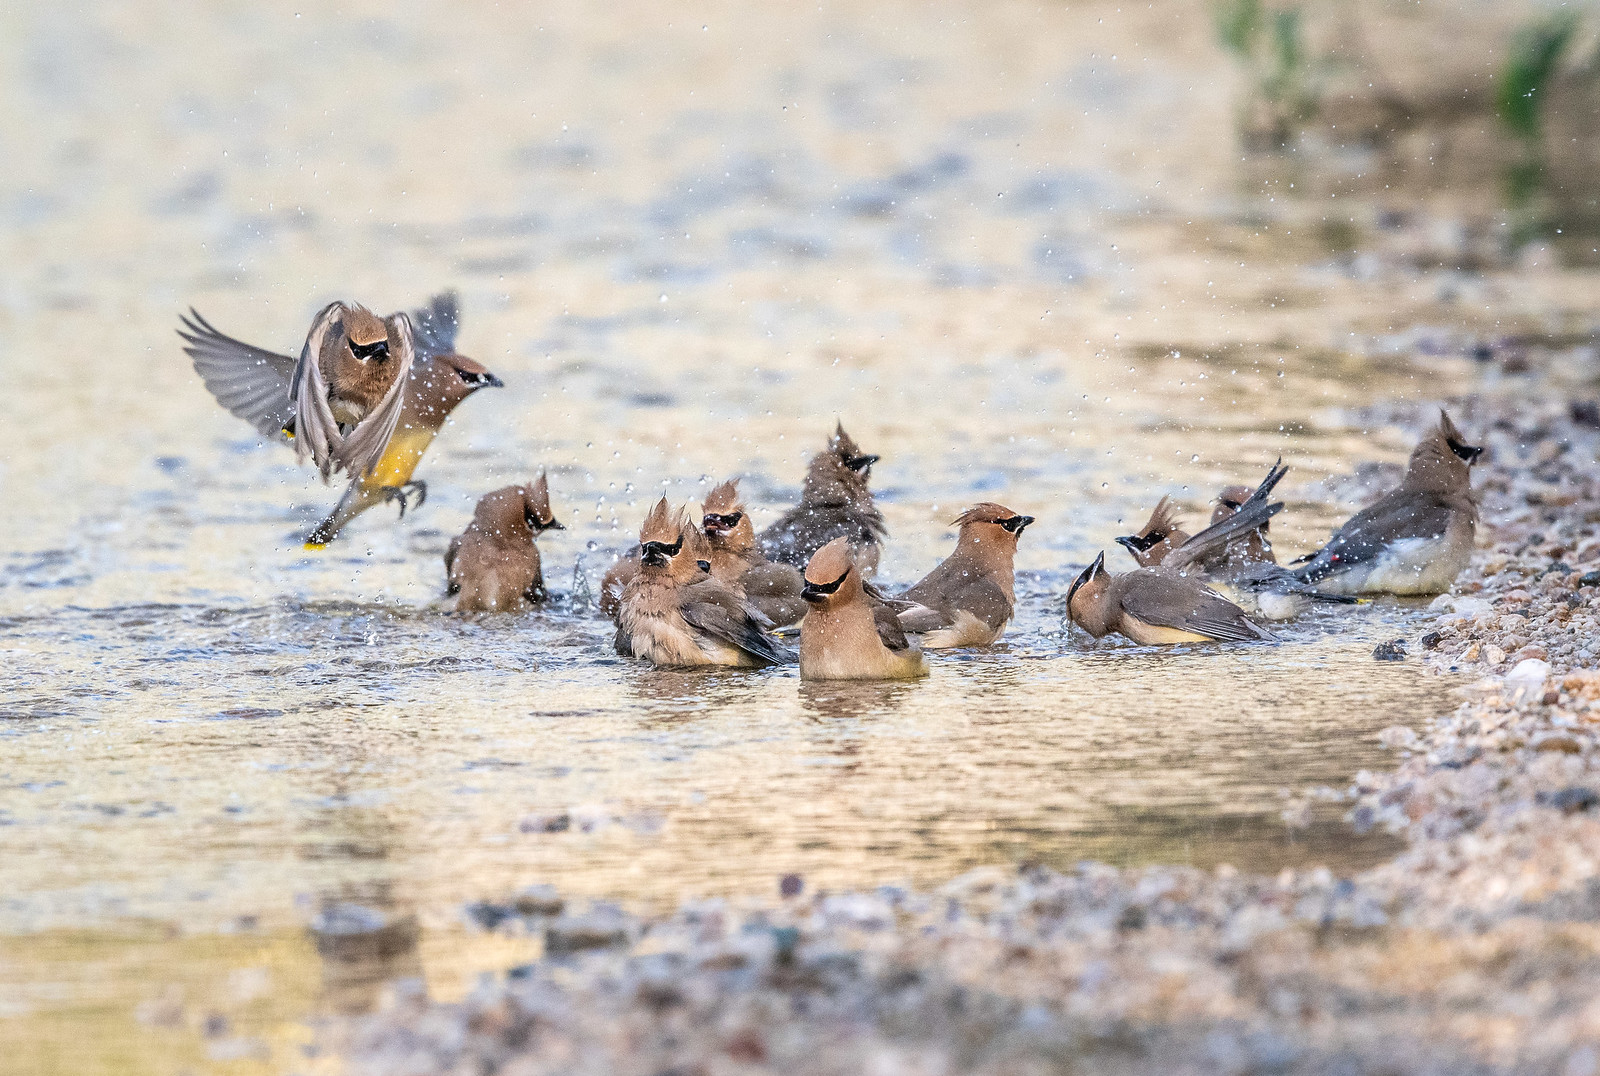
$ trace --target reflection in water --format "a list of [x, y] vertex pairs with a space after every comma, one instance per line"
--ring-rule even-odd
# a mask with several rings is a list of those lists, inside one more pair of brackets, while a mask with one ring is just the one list
[[898, 681], [878, 682], [835, 681], [801, 681], [798, 691], [801, 708], [821, 722], [839, 718], [865, 718], [898, 709], [912, 699], [918, 685]]

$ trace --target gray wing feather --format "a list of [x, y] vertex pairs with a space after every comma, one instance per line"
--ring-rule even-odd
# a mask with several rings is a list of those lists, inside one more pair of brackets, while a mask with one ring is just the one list
[[1344, 524], [1321, 550], [1317, 551], [1297, 572], [1302, 580], [1312, 583], [1379, 556], [1392, 542], [1415, 538], [1441, 537], [1448, 530], [1452, 509], [1440, 501], [1409, 492], [1395, 491], [1357, 514]]
[[409, 316], [402, 313], [397, 315], [402, 355], [398, 374], [377, 407], [351, 430], [333, 450], [333, 465], [353, 476], [364, 476], [375, 468], [398, 425], [410, 369], [415, 355], [415, 336]]
[[428, 305], [413, 312], [411, 316], [414, 323], [417, 353], [422, 356], [454, 353], [459, 327], [458, 295], [453, 291], [447, 291], [433, 297]]
[[1210, 589], [1190, 580], [1151, 574], [1133, 579], [1121, 595], [1121, 604], [1124, 611], [1149, 624], [1198, 633], [1220, 641], [1250, 641], [1275, 638], [1272, 634], [1249, 619], [1241, 608]]
[[794, 661], [793, 653], [762, 630], [743, 608], [729, 608], [727, 599], [734, 596], [706, 593], [707, 600], [684, 602], [679, 611], [686, 622], [695, 629], [730, 644], [757, 658], [770, 664], [782, 664]]
[[296, 424], [294, 444], [298, 461], [310, 456], [318, 466], [326, 482], [334, 465], [333, 451], [342, 439], [327, 399], [329, 388], [320, 368], [320, 357], [324, 341], [346, 308], [342, 302], [333, 302], [323, 309], [314, 320], [291, 379], [291, 395], [294, 401]]
[[209, 391], [231, 413], [248, 422], [266, 438], [287, 443], [283, 430], [294, 414], [290, 385], [296, 363], [294, 358], [250, 345], [218, 331], [193, 308], [181, 319], [183, 326], [178, 333], [185, 343], [184, 348]]

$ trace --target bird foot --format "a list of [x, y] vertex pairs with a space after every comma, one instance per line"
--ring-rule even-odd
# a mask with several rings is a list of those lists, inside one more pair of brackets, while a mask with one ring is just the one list
[[[419, 480], [406, 483], [400, 486], [386, 486], [382, 488], [384, 501], [397, 501], [399, 505], [399, 518], [403, 519], [408, 508], [419, 509], [425, 502], [427, 495], [427, 487], [425, 482]], [[409, 499], [414, 496], [414, 503]]]

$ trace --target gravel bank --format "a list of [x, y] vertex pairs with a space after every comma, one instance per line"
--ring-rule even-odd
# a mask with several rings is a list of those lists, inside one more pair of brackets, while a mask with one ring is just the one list
[[[1479, 477], [1487, 519], [1473, 564], [1418, 637], [1401, 641], [1409, 660], [1478, 677], [1456, 712], [1383, 734], [1398, 759], [1393, 773], [1358, 775], [1345, 795], [1356, 827], [1387, 826], [1407, 836], [1405, 852], [1355, 879], [1316, 870], [1270, 878], [1162, 867], [1123, 871], [1087, 864], [1068, 875], [1031, 867], [975, 871], [932, 893], [812, 894], [795, 878], [770, 899], [688, 905], [665, 917], [639, 918], [605, 906], [569, 909], [548, 892], [474, 911], [483, 923], [545, 937], [545, 959], [486, 984], [461, 1004], [438, 1004], [400, 990], [382, 1013], [333, 1030], [324, 1045], [361, 1073], [783, 1074], [1108, 1073], [1600, 1073], [1600, 777], [1595, 772], [1600, 721], [1600, 482], [1595, 464], [1600, 434], [1585, 408], [1473, 399], [1452, 405], [1459, 423], [1482, 435], [1490, 450]], [[1374, 417], [1421, 428], [1432, 416], [1409, 410]]]

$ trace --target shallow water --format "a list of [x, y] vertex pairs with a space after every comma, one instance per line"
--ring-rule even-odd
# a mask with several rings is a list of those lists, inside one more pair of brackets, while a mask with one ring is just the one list
[[[0, 399], [0, 858], [0, 1053], [32, 1073], [304, 1069], [308, 1017], [370, 1005], [383, 978], [420, 973], [443, 995], [527, 956], [519, 942], [474, 931], [461, 909], [532, 883], [648, 906], [702, 894], [765, 894], [789, 871], [817, 887], [937, 883], [972, 866], [1030, 860], [1360, 867], [1388, 853], [1388, 838], [1354, 835], [1332, 807], [1301, 832], [1283, 826], [1279, 791], [1333, 785], [1384, 760], [1373, 733], [1447, 708], [1449, 684], [1370, 659], [1374, 643], [1414, 630], [1420, 611], [1390, 602], [1296, 624], [1278, 646], [1149, 651], [1062, 635], [1059, 598], [1078, 567], [1170, 492], [1198, 520], [1221, 484], [1256, 480], [1280, 453], [1292, 466], [1277, 541], [1298, 552], [1349, 512], [1317, 484], [1366, 460], [1403, 460], [1405, 434], [1353, 425], [1350, 407], [1482, 386], [1484, 374], [1463, 360], [1394, 358], [1395, 335], [1560, 324], [1595, 301], [1594, 279], [1553, 269], [1462, 281], [1443, 273], [1351, 274], [1311, 227], [1325, 208], [1259, 193], [1231, 145], [1231, 83], [1198, 9], [871, 4], [832, 9], [628, 7], [603, 23], [577, 3], [526, 14], [425, 5], [284, 13], [138, 6], [0, 11], [6, 92], [23, 106], [1, 115], [0, 352], [11, 390]], [[803, 466], [837, 416], [881, 462], [873, 479], [893, 534], [881, 575], [909, 584], [951, 546], [947, 521], [974, 499], [997, 499], [1039, 518], [1022, 542], [1019, 622], [992, 653], [940, 656], [929, 682], [891, 687], [801, 685], [793, 672], [668, 673], [619, 662], [583, 596], [657, 494], [692, 500], [707, 484], [738, 473], [760, 522], [794, 498]], [[313, 310], [337, 294], [391, 310], [453, 285], [463, 294], [462, 346], [508, 382], [464, 404], [421, 468], [433, 493], [414, 517], [372, 511], [319, 555], [297, 541], [336, 498], [212, 403], [175, 344], [176, 313], [192, 302], [227, 332], [293, 351]], [[438, 613], [444, 547], [479, 494], [545, 467], [565, 531], [542, 543], [555, 604], [527, 618], [462, 619]], [[318, 953], [305, 926], [341, 902], [382, 910], [405, 937], [377, 963]], [[1370, 196], [1349, 209], [1358, 235], [1383, 205]]]

